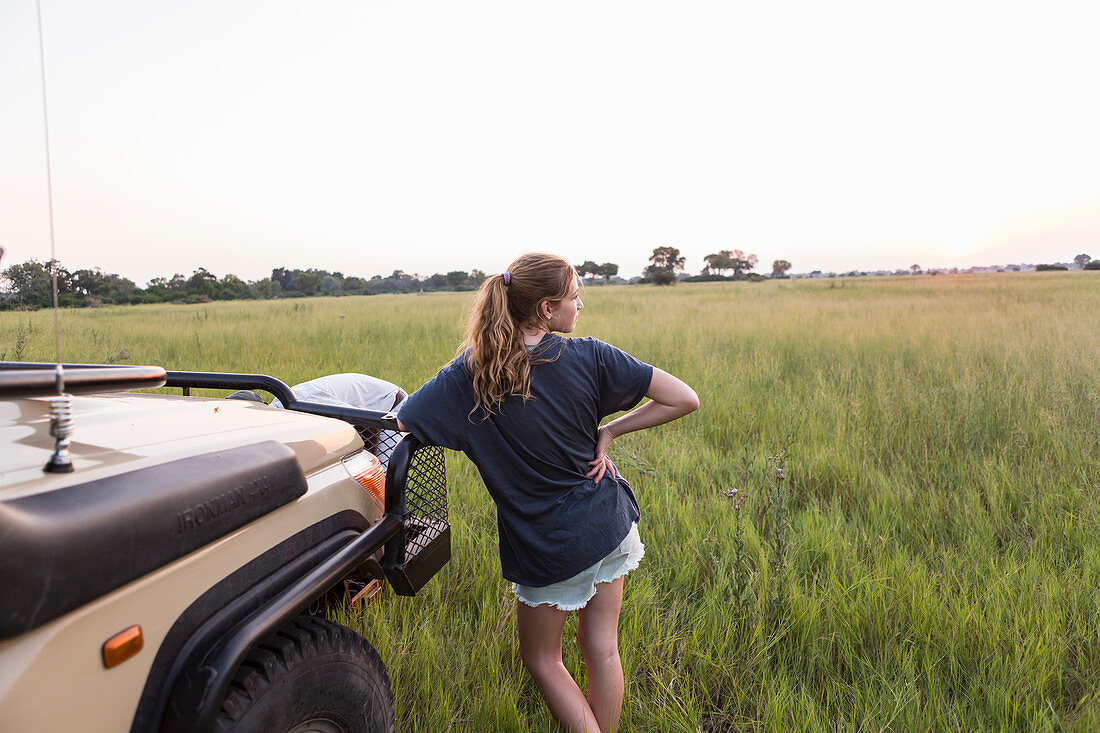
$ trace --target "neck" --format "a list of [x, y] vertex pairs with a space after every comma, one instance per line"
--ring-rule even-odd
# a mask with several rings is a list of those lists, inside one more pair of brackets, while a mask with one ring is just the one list
[[525, 345], [530, 346], [536, 345], [541, 341], [543, 337], [551, 332], [544, 327], [537, 326], [525, 327], [521, 328], [522, 333], [522, 337]]

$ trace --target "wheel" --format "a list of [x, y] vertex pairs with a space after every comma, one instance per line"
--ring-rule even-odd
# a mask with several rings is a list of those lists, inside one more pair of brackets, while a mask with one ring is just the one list
[[389, 678], [379, 655], [369, 643], [351, 629], [322, 619], [302, 616], [265, 639], [248, 655], [235, 676], [215, 723], [215, 730], [242, 733], [391, 733], [394, 729], [394, 708]]

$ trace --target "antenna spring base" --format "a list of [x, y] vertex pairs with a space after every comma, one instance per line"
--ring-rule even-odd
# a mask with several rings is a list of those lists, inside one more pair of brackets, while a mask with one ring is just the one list
[[73, 429], [72, 408], [72, 396], [64, 393], [56, 397], [50, 398], [50, 432], [55, 440], [55, 446], [53, 454], [43, 470], [47, 472], [58, 473], [67, 473], [73, 471], [70, 451], [70, 437]]

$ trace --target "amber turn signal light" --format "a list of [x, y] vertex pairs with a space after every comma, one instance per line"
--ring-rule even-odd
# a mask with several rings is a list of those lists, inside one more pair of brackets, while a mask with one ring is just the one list
[[378, 458], [371, 453], [364, 450], [344, 459], [343, 464], [349, 475], [362, 486], [374, 500], [380, 508], [384, 508], [385, 494], [385, 471]]
[[102, 649], [103, 661], [106, 668], [112, 668], [134, 656], [143, 648], [143, 634], [140, 625], [133, 625], [110, 638], [103, 645]]

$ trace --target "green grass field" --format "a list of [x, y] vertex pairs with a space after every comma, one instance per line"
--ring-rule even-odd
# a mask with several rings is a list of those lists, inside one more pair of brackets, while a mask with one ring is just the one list
[[[647, 559], [627, 580], [620, 641], [627, 678], [623, 731], [802, 730], [1100, 730], [1100, 396], [1099, 273], [1029, 273], [993, 275], [588, 288], [578, 334], [598, 336], [685, 379], [701, 395], [702, 409], [677, 423], [616, 440], [611, 452], [639, 495]], [[291, 383], [338, 371], [364, 371], [414, 389], [452, 356], [472, 293], [108, 308], [61, 313], [63, 359], [163, 364], [166, 368], [266, 372]], [[555, 730], [516, 653], [512, 594], [499, 575], [493, 508], [472, 466], [460, 455], [449, 455], [454, 559], [416, 599], [383, 598], [343, 619], [377, 645], [394, 679], [399, 731]], [[52, 314], [0, 312], [0, 348], [6, 358], [53, 359]], [[787, 479], [777, 487], [770, 457], [783, 452]], [[576, 646], [566, 643], [567, 666], [584, 676]], [[741, 510], [723, 492], [738, 488]]]

